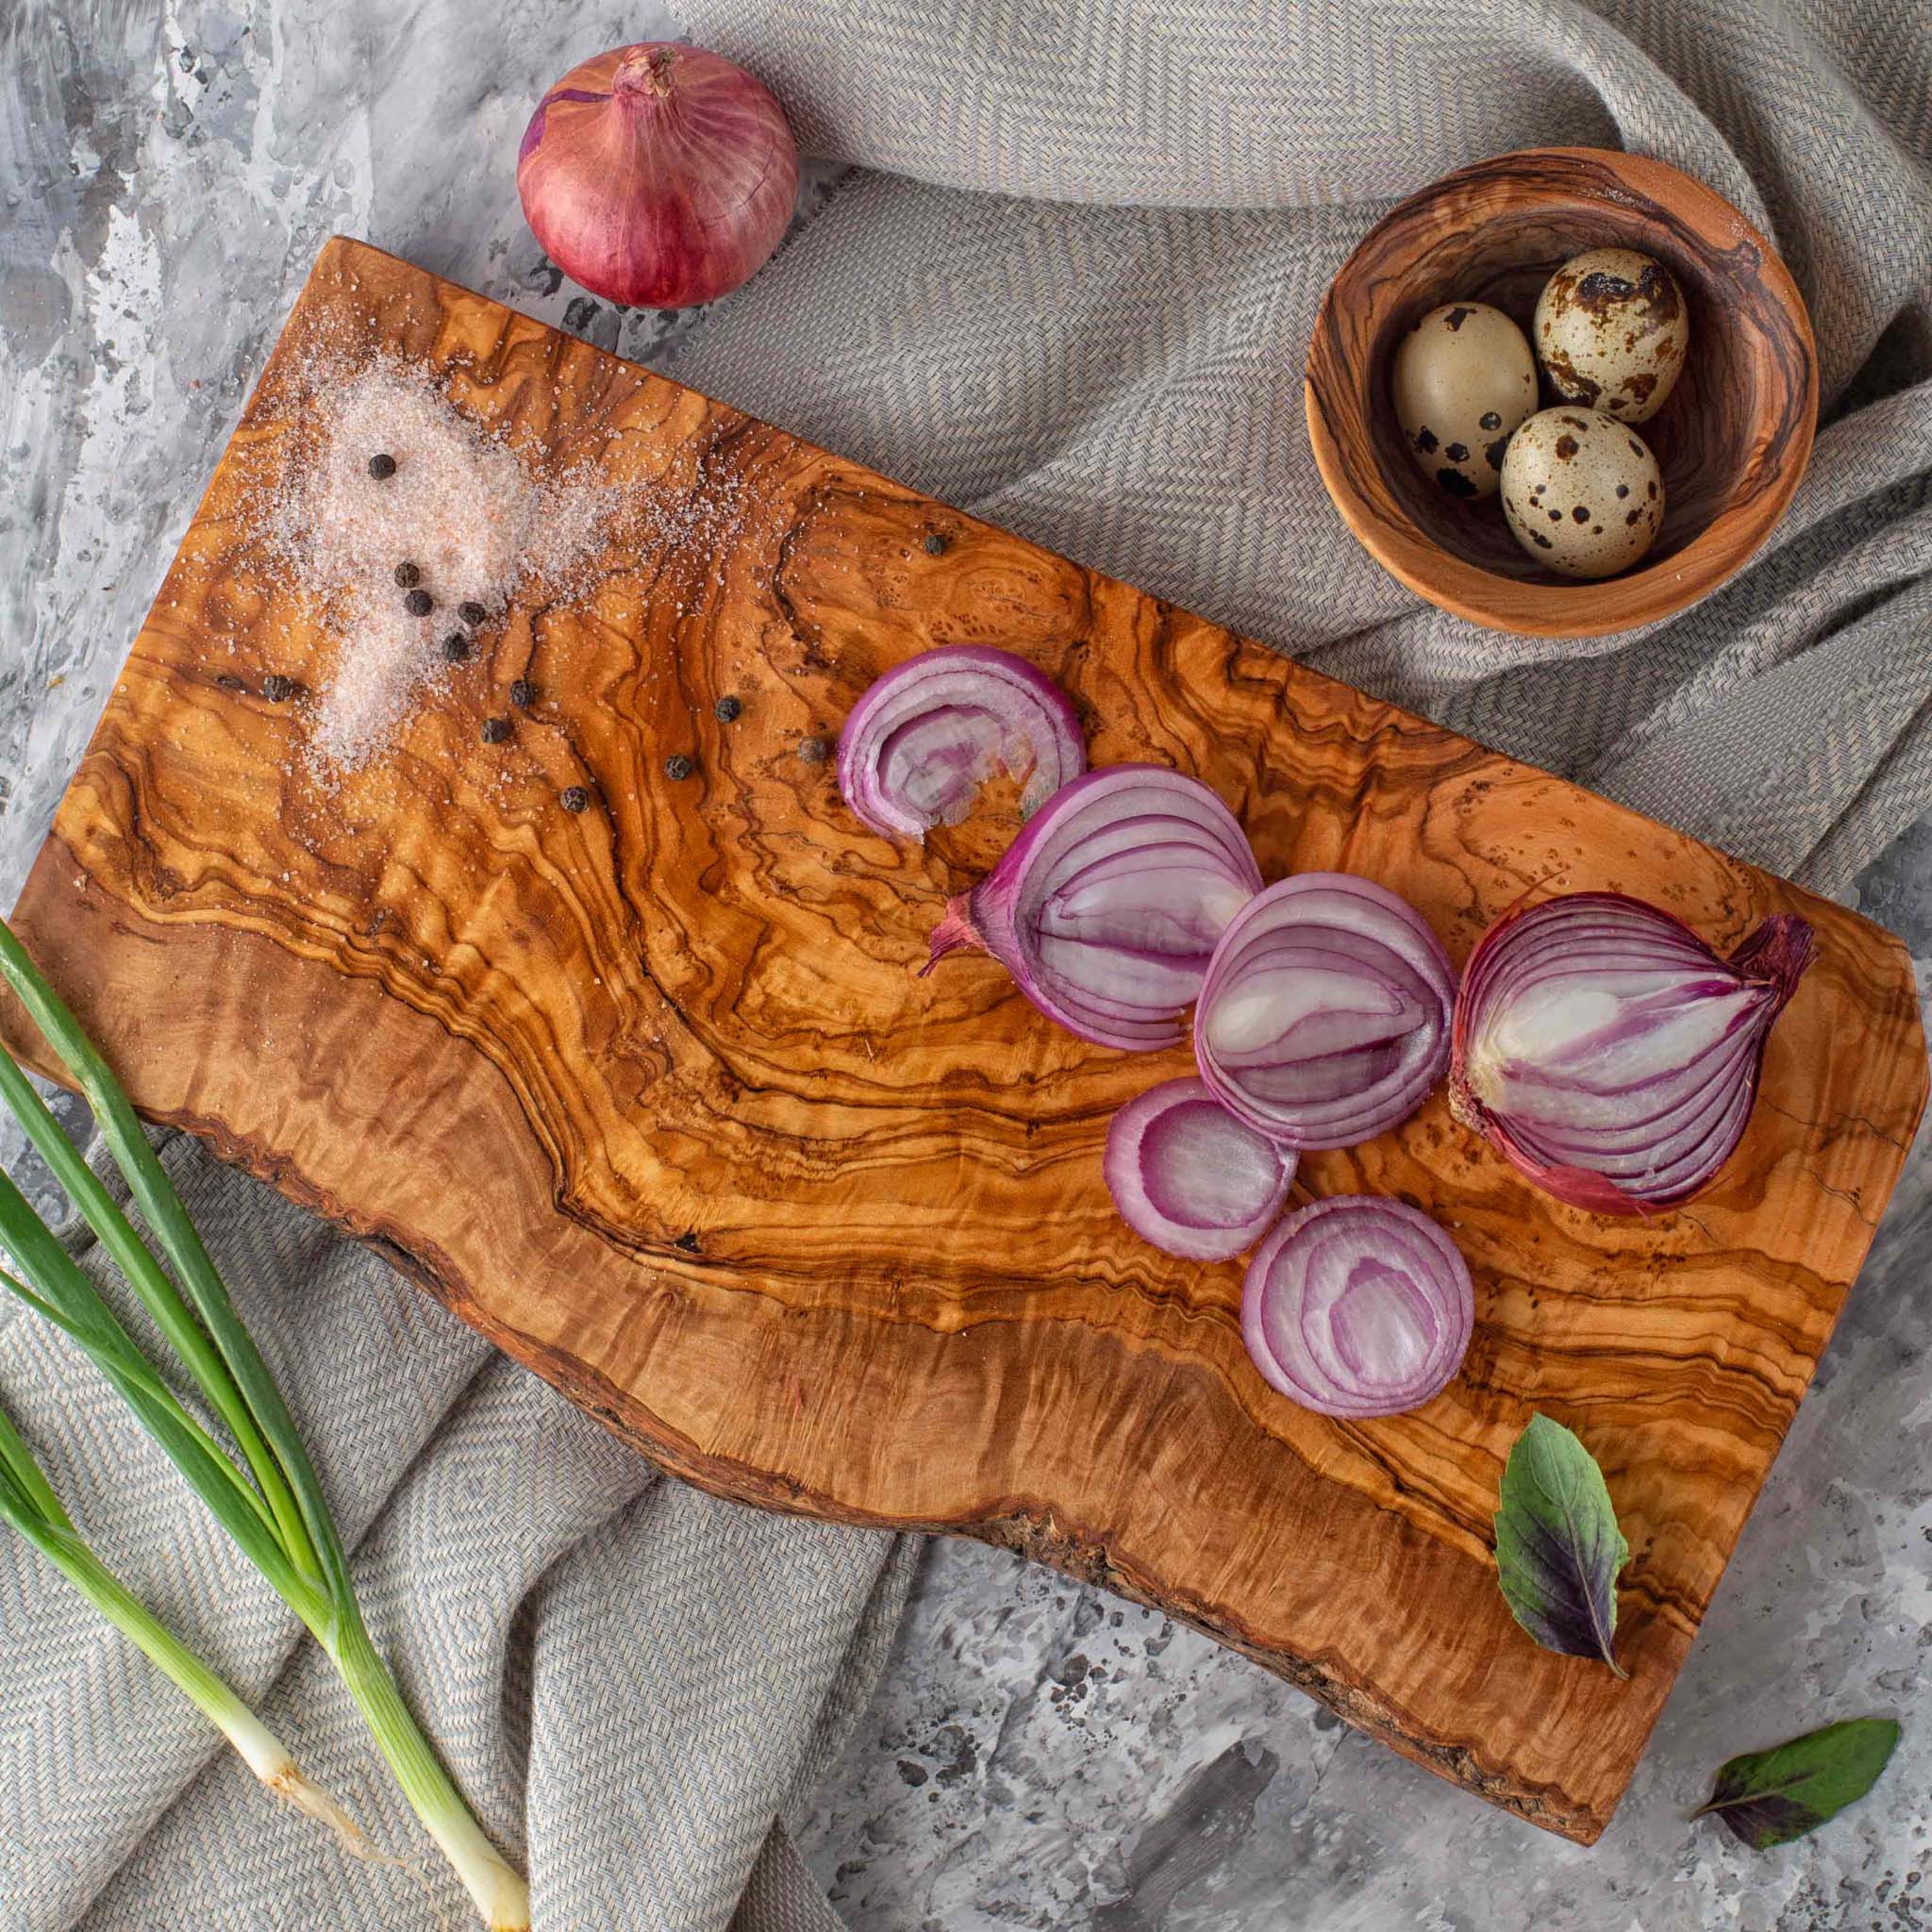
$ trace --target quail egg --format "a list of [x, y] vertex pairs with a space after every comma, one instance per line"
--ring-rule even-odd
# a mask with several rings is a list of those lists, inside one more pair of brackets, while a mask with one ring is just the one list
[[1629, 249], [1601, 248], [1576, 256], [1553, 274], [1539, 298], [1533, 321], [1534, 347], [1554, 392], [1561, 399], [1597, 408], [1628, 423], [1645, 423], [1662, 407], [1679, 378], [1689, 343], [1689, 319], [1682, 291], [1668, 269], [1652, 258]]
[[1469, 500], [1496, 492], [1509, 435], [1537, 404], [1537, 373], [1528, 341], [1517, 325], [1499, 309], [1480, 303], [1451, 303], [1425, 313], [1402, 340], [1392, 359], [1391, 394], [1396, 418], [1418, 465], [1447, 493]]
[[1657, 463], [1647, 444], [1627, 425], [1603, 411], [1562, 405], [1528, 417], [1510, 439], [1501, 475], [1504, 512], [1515, 536], [1528, 555], [1552, 570], [1573, 577], [1603, 578], [1626, 569], [1643, 557], [1656, 538], [1663, 516], [1664, 497]]

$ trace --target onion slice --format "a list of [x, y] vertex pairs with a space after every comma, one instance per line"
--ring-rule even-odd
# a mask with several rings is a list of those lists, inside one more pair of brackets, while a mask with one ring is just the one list
[[1324, 1149], [1354, 1145], [1397, 1124], [1422, 1104], [1448, 1066], [1455, 978], [1447, 955], [1419, 913], [1387, 889], [1347, 873], [1307, 873], [1279, 882], [1250, 902], [1225, 928], [1201, 989], [1193, 1030], [1200, 1074], [1222, 1104], [1250, 1126], [1291, 1148]]
[[1054, 683], [1026, 660], [997, 648], [963, 645], [937, 647], [902, 661], [872, 683], [851, 713], [840, 737], [837, 772], [841, 791], [855, 814], [873, 831], [918, 841], [936, 824], [958, 824], [968, 814], [979, 784], [998, 769], [1025, 780], [1020, 808], [1028, 813], [1086, 768], [1084, 741], [1073, 705]]
[[1295, 1172], [1295, 1158], [1227, 1113], [1198, 1078], [1182, 1077], [1158, 1085], [1117, 1111], [1109, 1127], [1104, 1159], [1104, 1176], [1122, 1216], [1136, 1233], [1169, 1255], [1201, 1260], [1229, 1259], [1256, 1242], [1278, 1213]]
[[1166, 767], [1125, 763], [1088, 774], [1060, 788], [1026, 824], [991, 874], [970, 892], [955, 898], [933, 936], [925, 974], [952, 950], [977, 947], [1001, 960], [1023, 993], [1044, 1014], [1086, 1040], [1129, 1051], [1169, 1046], [1180, 1039], [1179, 1016], [1196, 995], [1218, 938], [1262, 884], [1258, 868], [1234, 814], [1208, 788]]
[[1261, 1375], [1277, 1391], [1318, 1413], [1347, 1420], [1384, 1416], [1414, 1408], [1442, 1391], [1460, 1369], [1474, 1328], [1474, 1291], [1466, 1261], [1442, 1229], [1420, 1210], [1397, 1201], [1357, 1195], [1321, 1199], [1288, 1216], [1253, 1255], [1245, 1278], [1241, 1308], [1242, 1339]]
[[1795, 914], [1770, 917], [1725, 960], [1673, 914], [1614, 891], [1560, 895], [1505, 914], [1481, 940], [1468, 963], [1454, 1022], [1450, 1102], [1455, 1116], [1482, 1135], [1532, 1181], [1569, 1205], [1606, 1214], [1647, 1213], [1680, 1205], [1709, 1185], [1734, 1150], [1752, 1114], [1768, 1033], [1815, 955], [1812, 928]]

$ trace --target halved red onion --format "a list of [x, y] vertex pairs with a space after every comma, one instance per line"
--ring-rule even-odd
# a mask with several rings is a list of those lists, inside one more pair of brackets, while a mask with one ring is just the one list
[[1202, 1260], [1229, 1259], [1256, 1242], [1278, 1212], [1294, 1175], [1296, 1158], [1229, 1115], [1198, 1078], [1181, 1077], [1158, 1085], [1121, 1108], [1110, 1123], [1104, 1159], [1104, 1176], [1122, 1216], [1135, 1232], [1171, 1256]]
[[1060, 788], [1029, 821], [987, 880], [952, 901], [934, 935], [925, 973], [956, 948], [978, 947], [1002, 961], [1024, 995], [1048, 1017], [1094, 1043], [1139, 1051], [1170, 1045], [1180, 1038], [1179, 1016], [1196, 995], [1217, 939], [1261, 885], [1260, 873], [1240, 825], [1220, 797], [1199, 782], [1161, 766], [1125, 763], [1088, 774]]
[[1794, 914], [1769, 917], [1725, 961], [1675, 916], [1629, 895], [1597, 891], [1563, 895], [1506, 913], [1484, 936], [1468, 962], [1454, 1021], [1450, 1109], [1546, 1191], [1571, 1205], [1602, 1213], [1644, 1213], [1680, 1205], [1708, 1185], [1734, 1150], [1751, 1115], [1768, 1034], [1815, 954], [1812, 928]]
[[1351, 874], [1307, 872], [1278, 882], [1245, 906], [1224, 932], [1201, 989], [1194, 1023], [1195, 1056], [1203, 1078], [1222, 1104], [1251, 1126], [1291, 1148], [1324, 1149], [1353, 1145], [1396, 1125], [1425, 1100], [1448, 1064], [1455, 974], [1441, 944], [1415, 910], [1387, 889]]
[[1262, 1376], [1281, 1393], [1321, 1414], [1345, 1419], [1385, 1416], [1415, 1408], [1443, 1390], [1461, 1367], [1474, 1326], [1474, 1291], [1466, 1261], [1442, 1229], [1424, 1214], [1402, 1202], [1359, 1195], [1321, 1199], [1286, 1217], [1251, 1257], [1241, 1305], [1242, 1340]]
[[1086, 768], [1084, 741], [1073, 705], [1055, 684], [1026, 660], [995, 647], [940, 646], [904, 660], [872, 683], [848, 717], [839, 741], [837, 773], [841, 791], [857, 816], [875, 832], [918, 840], [936, 824], [958, 824], [969, 813], [978, 786], [997, 769], [1025, 779], [1020, 808], [1028, 813]]

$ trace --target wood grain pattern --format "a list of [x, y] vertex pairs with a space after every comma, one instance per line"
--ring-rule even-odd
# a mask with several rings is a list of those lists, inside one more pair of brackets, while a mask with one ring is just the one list
[[[1158, 1605], [1262, 1661], [1409, 1756], [1557, 1832], [1594, 1839], [1624, 1788], [1863, 1257], [1924, 1102], [1924, 1066], [1909, 963], [1899, 944], [1854, 914], [361, 245], [328, 244], [159, 593], [21, 901], [21, 929], [152, 1117], [178, 1124], [359, 1237], [671, 1471], [766, 1507], [982, 1536]], [[1238, 1267], [1175, 1263], [1126, 1234], [1101, 1183], [1100, 1148], [1113, 1108], [1190, 1060], [1091, 1048], [1039, 1019], [983, 958], [914, 977], [941, 908], [1013, 830], [997, 813], [908, 851], [862, 831], [797, 741], [832, 730], [880, 669], [932, 643], [979, 639], [1024, 651], [1076, 694], [1097, 763], [1153, 757], [1200, 774], [1243, 816], [1267, 874], [1338, 866], [1383, 879], [1425, 912], [1459, 963], [1488, 921], [1539, 879], [1652, 896], [1725, 948], [1774, 909], [1812, 918], [1823, 956], [1771, 1041], [1762, 1105], [1723, 1184], [1690, 1209], [1644, 1224], [1596, 1220], [1536, 1196], [1433, 1102], [1395, 1136], [1303, 1162], [1309, 1191], [1381, 1191], [1436, 1211], [1473, 1263], [1478, 1324], [1464, 1374], [1418, 1413], [1349, 1426], [1307, 1414], [1266, 1388], [1241, 1349]], [[261, 555], [248, 506], [301, 434], [298, 369], [322, 335], [436, 364], [462, 408], [553, 451], [740, 508], [727, 548], [617, 554], [586, 609], [514, 609], [493, 646], [413, 719], [391, 757], [319, 799], [301, 772], [304, 706], [264, 702], [263, 678], [325, 676], [327, 646]], [[1507, 1446], [1536, 1407], [1575, 1426], [1602, 1461], [1630, 1541], [1619, 1644], [1632, 1680], [1532, 1647], [1494, 1587], [1490, 1524]], [[526, 673], [544, 695], [508, 747], [485, 751], [476, 728]], [[697, 760], [682, 785], [661, 775], [668, 751]], [[557, 803], [571, 783], [595, 794], [575, 817]]]
[[[1398, 205], [1372, 230], [1336, 277], [1319, 312], [1307, 360], [1305, 401], [1314, 456], [1332, 499], [1358, 539], [1401, 582], [1447, 610], [1494, 627], [1538, 636], [1590, 637], [1635, 627], [1685, 609], [1733, 574], [1760, 544], [1787, 506], [1807, 461], [1819, 403], [1815, 349], [1803, 298], [1769, 242], [1711, 189], [1656, 159], [1602, 149], [1538, 149], [1504, 155], [1452, 174]], [[1682, 375], [1662, 410], [1639, 430], [1659, 459], [1667, 511], [1657, 541], [1640, 567], [1607, 581], [1579, 583], [1541, 568], [1519, 546], [1493, 499], [1467, 504], [1430, 485], [1407, 448], [1388, 396], [1393, 349], [1420, 314], [1453, 298], [1499, 306], [1528, 330], [1537, 297], [1551, 273], [1577, 252], [1606, 244], [1635, 248], [1666, 262], [1680, 282], [1690, 318], [1690, 346]]]

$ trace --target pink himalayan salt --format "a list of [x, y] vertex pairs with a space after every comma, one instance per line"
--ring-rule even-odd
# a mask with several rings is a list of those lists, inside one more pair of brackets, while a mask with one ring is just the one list
[[[428, 374], [382, 360], [341, 381], [320, 387], [315, 412], [317, 447], [272, 506], [272, 546], [295, 587], [321, 610], [337, 644], [334, 664], [319, 684], [309, 748], [321, 761], [340, 771], [356, 770], [383, 749], [406, 716], [455, 669], [441, 655], [441, 639], [462, 626], [457, 607], [474, 600], [496, 617], [523, 584], [535, 579], [558, 601], [583, 595], [618, 493], [584, 464], [546, 481], [532, 475], [518, 452], [451, 407]], [[415, 564], [435, 606], [425, 617], [409, 615], [394, 572], [405, 561]], [[383, 479], [370, 475], [369, 458], [379, 452], [394, 458], [395, 472]]]

